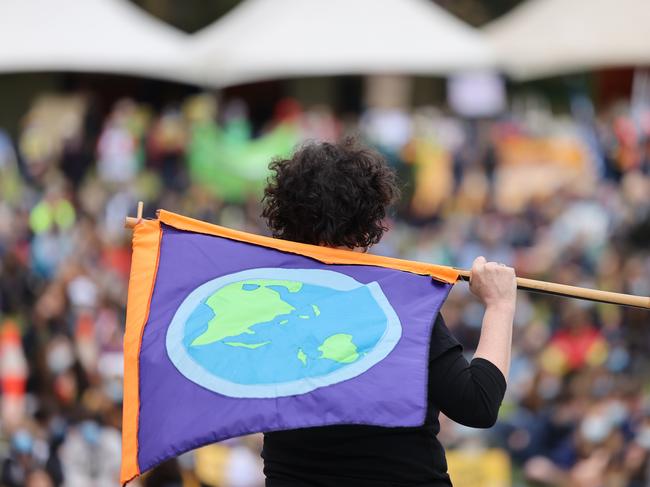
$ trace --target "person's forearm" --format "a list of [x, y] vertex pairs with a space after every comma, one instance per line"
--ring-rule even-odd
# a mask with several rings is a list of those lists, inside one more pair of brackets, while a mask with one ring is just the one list
[[475, 358], [482, 358], [491, 362], [499, 369], [507, 380], [510, 366], [512, 334], [513, 321], [515, 308], [514, 303], [507, 303], [487, 305], [484, 315], [480, 338], [474, 357]]

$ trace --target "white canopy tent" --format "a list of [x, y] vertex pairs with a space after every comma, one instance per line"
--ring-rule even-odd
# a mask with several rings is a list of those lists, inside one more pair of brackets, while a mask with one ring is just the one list
[[4, 46], [0, 52], [0, 72], [59, 71], [105, 72], [146, 76], [186, 81], [186, 43], [189, 36], [155, 19], [126, 0], [1, 0], [0, 5], [0, 45]]
[[494, 57], [479, 33], [428, 0], [247, 0], [222, 18], [193, 37], [193, 58], [196, 78], [206, 84], [226, 85], [272, 78], [318, 75], [391, 73], [418, 74], [443, 74], [471, 69], [480, 69], [492, 66]]
[[484, 31], [499, 56], [500, 62], [509, 74], [518, 79], [528, 79], [603, 67], [649, 65], [650, 61], [650, 0], [528, 0], [508, 14], [486, 26]]

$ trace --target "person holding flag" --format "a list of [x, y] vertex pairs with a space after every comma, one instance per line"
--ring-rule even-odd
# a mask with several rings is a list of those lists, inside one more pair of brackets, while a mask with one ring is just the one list
[[[439, 431], [439, 411], [460, 424], [477, 428], [489, 428], [494, 424], [505, 392], [510, 362], [512, 329], [516, 298], [516, 282], [514, 269], [478, 256], [472, 265], [470, 289], [485, 306], [480, 339], [472, 361], [468, 363], [462, 352], [462, 347], [447, 328], [441, 315], [436, 316], [431, 337], [428, 361], [428, 402], [424, 424], [416, 427], [390, 427], [350, 424], [295, 429], [265, 433], [262, 453], [267, 487], [386, 487], [391, 486], [438, 487], [451, 485], [443, 448], [436, 436]], [[271, 165], [274, 174], [265, 190], [263, 214], [274, 237], [303, 243], [365, 252], [382, 237], [387, 209], [397, 199], [399, 192], [395, 176], [380, 154], [368, 148], [360, 147], [351, 139], [338, 144], [314, 143], [303, 146], [291, 158], [274, 161]]]
[[135, 218], [124, 345], [124, 386], [121, 482], [125, 483], [170, 458], [207, 444], [258, 432], [265, 434], [262, 454], [267, 487], [382, 487], [393, 486], [434, 487], [450, 485], [444, 451], [437, 438], [440, 412], [464, 425], [487, 428], [494, 424], [506, 388], [517, 283], [513, 269], [478, 257], [473, 264], [470, 287], [485, 306], [481, 338], [471, 364], [439, 314], [450, 290], [465, 271], [439, 265], [380, 256], [365, 252], [383, 237], [387, 208], [399, 198], [396, 176], [379, 153], [348, 140], [338, 144], [314, 143], [300, 147], [291, 158], [274, 160], [265, 193], [263, 214], [274, 237], [260, 236], [207, 223], [159, 209], [155, 220]]

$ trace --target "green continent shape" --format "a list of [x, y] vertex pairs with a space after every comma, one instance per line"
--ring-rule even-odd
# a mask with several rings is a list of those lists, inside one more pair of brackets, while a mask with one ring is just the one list
[[225, 344], [226, 345], [234, 347], [241, 347], [251, 349], [256, 349], [272, 342], [270, 341], [266, 341], [266, 342], [250, 344], [245, 343], [241, 342], [224, 342]]
[[312, 304], [312, 308], [314, 312], [315, 316], [319, 316], [320, 314], [320, 310], [318, 306], [314, 304]]
[[353, 363], [359, 356], [356, 345], [352, 341], [353, 336], [349, 334], [336, 334], [327, 338], [318, 349], [321, 353], [321, 358], [329, 359], [341, 363]]
[[297, 357], [305, 366], [307, 363], [307, 356], [301, 348], [298, 350]]
[[[206, 300], [206, 304], [213, 310], [215, 316], [209, 321], [207, 330], [192, 342], [191, 346], [207, 345], [221, 340], [225, 338], [237, 336], [243, 333], [254, 334], [249, 328], [256, 324], [271, 321], [278, 316], [292, 312], [295, 308], [283, 300], [278, 292], [268, 286], [283, 286], [293, 293], [298, 292], [302, 287], [302, 283], [294, 281], [266, 279], [252, 279], [229, 284], [219, 289]], [[257, 285], [257, 288], [250, 290], [243, 289], [243, 285]]]

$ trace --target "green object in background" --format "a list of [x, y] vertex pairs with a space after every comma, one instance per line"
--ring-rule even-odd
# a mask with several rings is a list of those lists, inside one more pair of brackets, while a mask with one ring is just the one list
[[213, 122], [196, 123], [191, 130], [190, 139], [187, 150], [190, 176], [193, 182], [211, 189], [220, 197], [227, 201], [238, 202], [237, 195], [241, 193], [241, 187], [236, 177], [223, 170], [223, 156], [222, 152], [223, 138], [221, 129]]
[[0, 167], [0, 194], [3, 200], [11, 205], [14, 205], [18, 203], [23, 193], [23, 188], [18, 171], [15, 167], [11, 166], [9, 167]]
[[30, 227], [33, 233], [39, 234], [50, 230], [52, 226], [56, 224], [59, 229], [64, 230], [71, 228], [74, 224], [76, 219], [76, 214], [73, 206], [67, 199], [60, 199], [54, 202], [46, 201], [39, 202], [32, 210], [30, 214], [29, 221]]
[[269, 174], [268, 165], [275, 157], [288, 157], [299, 140], [298, 131], [291, 125], [279, 125], [267, 134], [255, 139], [251, 138], [250, 126], [243, 119], [231, 122], [222, 130], [213, 122], [200, 123], [192, 127], [188, 153], [190, 173], [193, 182], [207, 187], [218, 197], [229, 203], [243, 203], [251, 194], [260, 196]]

